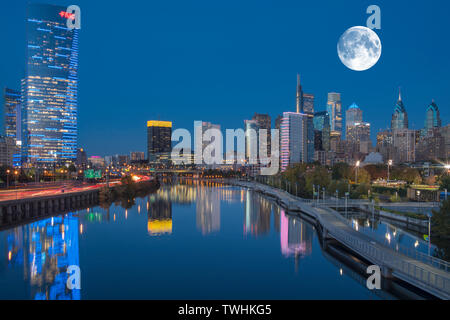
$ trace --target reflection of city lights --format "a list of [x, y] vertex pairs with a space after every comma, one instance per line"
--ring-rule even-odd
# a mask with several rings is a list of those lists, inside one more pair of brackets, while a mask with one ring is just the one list
[[8, 253], [8, 261], [11, 261], [12, 257], [12, 253], [10, 250]]
[[386, 236], [386, 238], [390, 244], [391, 238], [391, 237], [390, 233], [387, 233]]
[[419, 245], [419, 243], [417, 239], [414, 245], [414, 246], [416, 249]]
[[113, 221], [116, 221], [116, 215], [114, 213], [113, 217]]
[[127, 220], [128, 215], [128, 211], [126, 209], [125, 213], [125, 217]]
[[341, 267], [340, 272], [341, 277], [343, 274], [343, 269]]
[[83, 224], [80, 224], [80, 234], [83, 234]]

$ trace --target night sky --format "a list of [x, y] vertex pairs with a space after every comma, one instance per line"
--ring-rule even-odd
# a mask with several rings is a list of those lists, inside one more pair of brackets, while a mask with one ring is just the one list
[[[412, 128], [419, 129], [423, 127], [426, 106], [435, 98], [445, 126], [450, 118], [450, 47], [448, 31], [449, 1], [363, 1], [359, 0], [331, 1], [196, 0], [127, 1], [79, 0], [71, 2], [46, 0], [37, 2], [65, 5], [76, 4], [81, 7], [82, 17], [80, 37], [79, 81], [79, 146], [85, 148], [89, 155], [123, 154], [146, 149], [146, 121], [151, 119], [172, 120], [175, 128], [193, 129], [193, 120], [201, 120], [221, 124], [222, 128], [243, 128], [243, 120], [251, 118], [255, 112], [271, 114], [273, 120], [284, 111], [295, 111], [296, 73], [300, 72], [304, 91], [316, 95], [316, 111], [324, 110], [328, 91], [341, 92], [344, 109], [355, 102], [362, 108], [364, 120], [372, 123], [372, 137], [381, 128], [388, 128], [400, 85]], [[0, 87], [19, 88], [25, 69], [25, 17], [27, 0], [2, 0], [0, 7]], [[342, 64], [337, 55], [336, 46], [340, 36], [349, 27], [367, 24], [366, 8], [373, 3], [380, 6], [382, 15], [381, 30], [375, 30], [382, 40], [383, 52], [378, 65], [365, 72], [351, 71]]]

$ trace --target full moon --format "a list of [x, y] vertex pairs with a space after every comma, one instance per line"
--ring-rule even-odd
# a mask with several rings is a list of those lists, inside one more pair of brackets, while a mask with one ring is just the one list
[[341, 36], [337, 46], [338, 55], [343, 64], [350, 69], [357, 71], [364, 71], [369, 69], [377, 63], [381, 55], [382, 47], [380, 39], [376, 33], [367, 27], [360, 26], [356, 26], [349, 29]]

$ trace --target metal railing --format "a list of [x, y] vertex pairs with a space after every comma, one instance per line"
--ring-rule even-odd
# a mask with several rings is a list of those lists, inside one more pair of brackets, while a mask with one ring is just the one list
[[359, 239], [329, 224], [325, 221], [320, 221], [323, 225], [336, 239], [363, 256], [364, 256], [373, 262], [381, 266], [386, 266], [395, 272], [400, 272], [415, 280], [420, 282], [422, 286], [424, 284], [440, 291], [446, 294], [448, 299], [450, 296], [450, 277], [446, 275], [444, 276], [413, 263], [401, 257], [396, 256], [396, 252], [390, 252], [383, 248], [378, 248], [374, 245], [365, 241]]
[[[429, 266], [448, 272], [450, 271], [450, 264], [440, 259], [424, 254], [412, 249], [399, 246], [399, 251], [380, 243], [373, 238], [375, 245], [366, 240], [362, 240], [339, 228], [330, 223], [319, 214], [313, 213], [325, 229], [326, 229], [340, 242], [364, 256], [373, 262], [389, 268], [395, 272], [399, 272], [413, 279], [433, 288], [445, 293], [450, 298], [450, 276], [437, 274], [437, 273], [417, 265], [417, 262], [422, 262]], [[270, 190], [280, 192], [294, 200], [299, 200], [306, 204], [316, 204], [315, 200], [307, 199], [303, 199], [295, 196], [284, 190], [263, 185]], [[341, 216], [339, 213], [326, 206], [320, 206], [322, 209], [327, 211], [339, 220], [347, 225], [351, 225], [350, 221]], [[398, 255], [412, 258], [417, 261], [415, 264]], [[329, 201], [330, 205], [335, 202]], [[376, 245], [381, 246], [381, 248], [376, 247]]]

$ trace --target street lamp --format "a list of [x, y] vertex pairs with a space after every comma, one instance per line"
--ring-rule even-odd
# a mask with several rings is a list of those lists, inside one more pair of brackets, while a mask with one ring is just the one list
[[9, 178], [10, 170], [9, 169], [6, 171], [7, 175], [7, 188], [9, 188]]
[[355, 175], [355, 184], [359, 183], [358, 182], [358, 169], [360, 165], [360, 161], [359, 160], [356, 162]]
[[16, 179], [15, 177], [15, 181], [16, 197], [16, 201], [18, 198], [17, 186], [18, 180], [18, 176], [19, 172], [17, 170], [14, 172]]
[[390, 166], [394, 165], [393, 164], [393, 160], [389, 160], [388, 163], [388, 175], [387, 182], [389, 182], [390, 178]]

